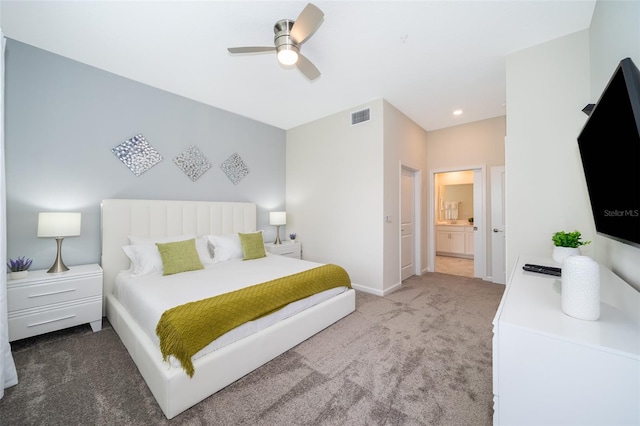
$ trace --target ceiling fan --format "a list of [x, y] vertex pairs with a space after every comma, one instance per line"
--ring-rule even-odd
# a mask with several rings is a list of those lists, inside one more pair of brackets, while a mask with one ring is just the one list
[[240, 53], [252, 53], [276, 51], [278, 61], [285, 66], [290, 66], [294, 65], [310, 80], [314, 80], [320, 76], [319, 70], [305, 56], [300, 53], [300, 47], [319, 27], [323, 20], [324, 13], [314, 5], [309, 3], [302, 11], [296, 20], [283, 19], [278, 21], [274, 26], [274, 46], [256, 46], [236, 47], [228, 48], [228, 51], [233, 54]]

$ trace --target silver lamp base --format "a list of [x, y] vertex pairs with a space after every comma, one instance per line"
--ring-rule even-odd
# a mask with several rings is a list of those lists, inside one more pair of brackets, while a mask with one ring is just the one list
[[274, 245], [281, 245], [282, 243], [279, 236], [279, 231], [280, 225], [275, 225], [277, 229], [276, 232], [276, 238], [274, 242]]
[[68, 271], [69, 269], [63, 262], [61, 253], [61, 249], [63, 238], [56, 238], [57, 244], [57, 253], [55, 261], [51, 268], [46, 273], [58, 273]]

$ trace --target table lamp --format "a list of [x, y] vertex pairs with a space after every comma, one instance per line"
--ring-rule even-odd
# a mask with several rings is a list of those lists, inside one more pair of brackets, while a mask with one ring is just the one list
[[64, 263], [62, 259], [61, 248], [64, 237], [79, 236], [81, 228], [81, 213], [57, 212], [40, 212], [38, 219], [38, 227], [37, 236], [44, 238], [56, 238], [57, 244], [57, 255], [54, 263], [51, 268], [46, 272], [50, 273], [57, 273], [66, 271], [69, 269]]
[[279, 235], [279, 229], [281, 225], [286, 225], [286, 212], [270, 212], [270, 224], [276, 226], [277, 230], [276, 229], [277, 236], [276, 234], [276, 239], [274, 242], [275, 245], [279, 245], [282, 244]]

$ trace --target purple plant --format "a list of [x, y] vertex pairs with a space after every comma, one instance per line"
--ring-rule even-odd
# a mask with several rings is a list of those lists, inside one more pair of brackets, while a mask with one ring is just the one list
[[295, 240], [297, 236], [297, 234], [295, 233], [290, 233], [290, 238], [291, 240]]
[[11, 272], [25, 271], [29, 269], [32, 263], [32, 259], [26, 258], [25, 255], [14, 260], [10, 258], [7, 266]]

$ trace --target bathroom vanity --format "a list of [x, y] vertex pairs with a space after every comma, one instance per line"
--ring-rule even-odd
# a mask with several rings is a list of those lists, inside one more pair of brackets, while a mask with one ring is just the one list
[[467, 222], [457, 221], [461, 223], [436, 224], [436, 254], [458, 257], [469, 258], [473, 258], [474, 252], [474, 227]]

